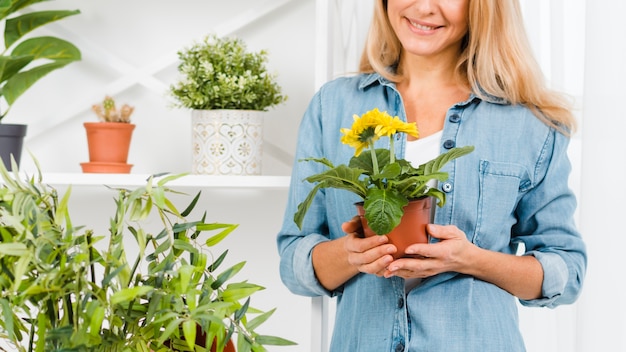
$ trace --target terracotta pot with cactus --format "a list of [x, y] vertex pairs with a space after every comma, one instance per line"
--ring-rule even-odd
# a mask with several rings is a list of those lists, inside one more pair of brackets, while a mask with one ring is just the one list
[[89, 162], [80, 163], [84, 173], [129, 173], [132, 165], [127, 163], [132, 133], [135, 127], [130, 121], [130, 116], [135, 108], [125, 104], [118, 109], [113, 98], [107, 95], [101, 104], [93, 104], [92, 109], [99, 118], [100, 122], [85, 122], [84, 126], [86, 130], [89, 154]]

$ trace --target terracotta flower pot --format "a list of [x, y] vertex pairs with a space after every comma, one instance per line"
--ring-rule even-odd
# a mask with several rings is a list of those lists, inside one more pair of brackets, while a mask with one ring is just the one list
[[132, 133], [135, 127], [135, 124], [114, 122], [85, 122], [84, 126], [86, 130], [89, 154], [89, 163], [81, 163], [84, 172], [109, 173], [129, 173], [131, 165], [127, 164], [128, 157]]
[[[196, 338], [195, 345], [202, 347], [206, 347], [205, 344], [207, 337], [206, 333], [205, 333], [200, 325], [196, 325]], [[232, 340], [228, 340], [222, 352], [236, 352], [235, 346]], [[217, 352], [216, 341], [214, 340], [213, 344], [210, 349], [210, 352]], [[164, 341], [166, 346], [170, 347], [170, 341]], [[175, 348], [171, 348], [175, 351], [179, 350]]]
[[[233, 340], [229, 340], [223, 350], [223, 352], [236, 352], [234, 345], [235, 344], [231, 341]], [[213, 345], [210, 351], [212, 352], [216, 352], [216, 348], [215, 345]]]
[[[231, 339], [226, 344], [223, 350], [223, 352], [236, 352], [236, 350], [234, 344]], [[204, 344], [204, 340], [200, 341], [200, 337], [198, 337], [196, 341], [196, 345], [201, 347], [205, 347]], [[210, 352], [217, 352], [217, 348], [215, 344], [213, 344], [210, 349]], [[179, 351], [178, 349], [174, 348], [171, 349], [174, 351]]]
[[[431, 205], [433, 200], [429, 197], [419, 199], [410, 201], [404, 208], [404, 214], [399, 225], [388, 234], [389, 241], [397, 247], [397, 251], [393, 257], [397, 259], [403, 257], [414, 257], [405, 253], [407, 246], [417, 243], [428, 243], [428, 236], [426, 232], [426, 226], [430, 221]], [[365, 237], [378, 235], [372, 231], [367, 224], [362, 203], [356, 203], [357, 211], [362, 223]]]

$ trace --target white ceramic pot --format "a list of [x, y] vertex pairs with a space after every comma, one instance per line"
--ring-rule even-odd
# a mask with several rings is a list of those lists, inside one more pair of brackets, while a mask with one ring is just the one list
[[193, 157], [192, 174], [222, 175], [261, 175], [262, 158], [263, 126], [263, 118], [266, 113], [262, 111], [240, 110], [192, 110], [192, 146]]

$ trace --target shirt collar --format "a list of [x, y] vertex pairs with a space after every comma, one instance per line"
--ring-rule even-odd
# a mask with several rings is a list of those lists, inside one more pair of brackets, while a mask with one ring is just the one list
[[[390, 86], [395, 88], [395, 84], [377, 73], [371, 73], [367, 74], [363, 74], [358, 85], [359, 89], [364, 90], [370, 86], [378, 84], [386, 86]], [[482, 88], [478, 88], [481, 90], [481, 97], [476, 94], [472, 92], [468, 100], [458, 105], [466, 105], [476, 100], [483, 101], [490, 103], [501, 105], [506, 105], [510, 103], [506, 99], [494, 96], [486, 92]]]

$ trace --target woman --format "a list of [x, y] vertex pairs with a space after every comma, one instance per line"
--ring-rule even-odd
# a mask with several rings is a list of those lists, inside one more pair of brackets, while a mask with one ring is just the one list
[[580, 292], [586, 267], [586, 250], [572, 218], [577, 202], [568, 187], [570, 164], [567, 155], [568, 137], [575, 126], [573, 117], [563, 96], [547, 89], [528, 45], [518, 0], [376, 0], [374, 16], [362, 59], [359, 76], [334, 79], [317, 92], [302, 120], [296, 158], [325, 157], [335, 164], [348, 163], [353, 149], [340, 144], [340, 128], [351, 126], [352, 116], [376, 108], [418, 125], [419, 140], [399, 140], [398, 155], [419, 164], [454, 146], [474, 145], [475, 151], [445, 166], [450, 178], [437, 186], [447, 193], [446, 205], [437, 209], [432, 223], [427, 228], [432, 241], [428, 244], [413, 244], [405, 253], [422, 255], [423, 259], [407, 258], [393, 260], [391, 254], [398, 250], [383, 236], [360, 238], [361, 226], [355, 216], [354, 195], [330, 188], [318, 193], [299, 231], [292, 216], [313, 185], [301, 180], [321, 171], [317, 163], [295, 162], [284, 224], [278, 236], [282, 280], [293, 293], [310, 296], [323, 295], [337, 296], [337, 313], [330, 351], [495, 351], [525, 351], [519, 330], [516, 299], [526, 306], [554, 307], [574, 302]]

